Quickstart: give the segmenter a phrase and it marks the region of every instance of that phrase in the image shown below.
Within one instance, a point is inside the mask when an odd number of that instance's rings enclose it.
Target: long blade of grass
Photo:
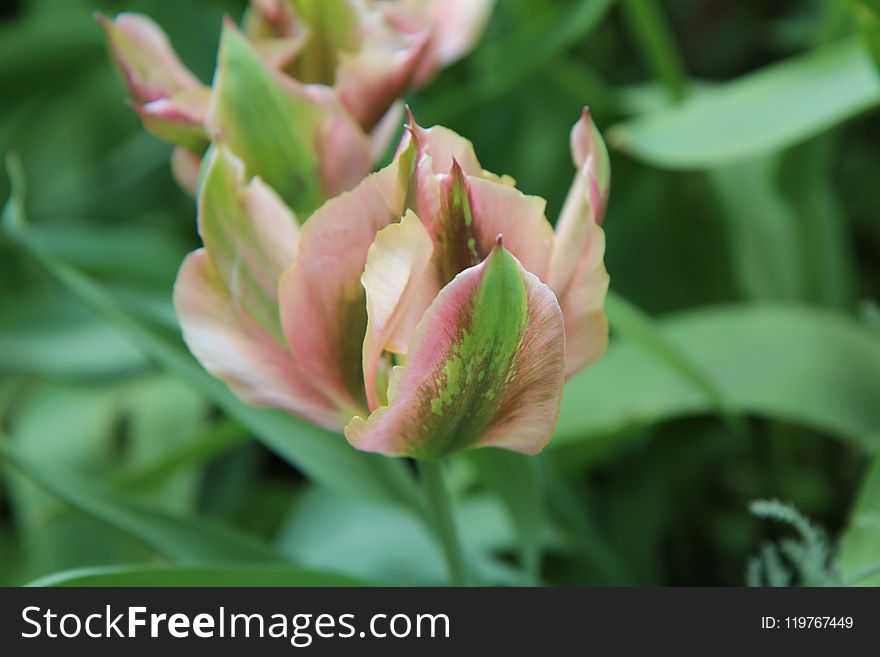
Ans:
[[[15,449],[9,440],[0,435],[0,458],[29,479],[75,508],[138,540],[170,560],[178,562],[215,560],[280,561],[284,559],[252,539],[224,527],[193,518],[176,517],[114,496],[63,469],[31,459]]]

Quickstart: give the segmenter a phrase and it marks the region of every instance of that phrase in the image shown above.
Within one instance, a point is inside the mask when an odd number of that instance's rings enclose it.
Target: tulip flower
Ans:
[[[572,151],[578,171],[555,231],[544,215],[545,200],[519,192],[510,179],[483,171],[470,142],[444,127],[422,128],[411,119],[393,163],[317,209],[301,227],[279,195],[257,177],[248,179],[246,168],[230,148],[214,148],[199,193],[199,227],[205,246],[187,257],[175,285],[175,303],[186,342],[209,372],[227,382],[238,395],[251,403],[277,407],[344,434],[357,449],[433,461],[468,447],[495,446],[533,455],[542,449],[553,434],[565,379],[597,359],[607,345],[607,324],[602,307],[609,280],[603,264],[604,239],[600,223],[608,194],[608,159],[601,139],[586,111],[572,131]]]
[[[487,0],[465,2],[394,0],[252,0],[240,33],[229,19],[225,24],[213,86],[205,86],[180,62],[163,30],[147,17],[124,13],[112,20],[99,15],[112,55],[128,87],[133,106],[153,134],[176,146],[171,168],[182,187],[193,192],[202,157],[210,141],[229,140],[251,175],[259,175],[305,218],[324,201],[357,184],[383,154],[398,125],[402,110],[399,98],[411,87],[424,85],[440,67],[467,53],[481,33],[494,2]],[[291,177],[281,182],[277,173],[282,169]]]

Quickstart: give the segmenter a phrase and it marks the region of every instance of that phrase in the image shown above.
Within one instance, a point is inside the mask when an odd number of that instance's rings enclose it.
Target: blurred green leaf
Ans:
[[[0,435],[0,457],[28,478],[74,507],[137,539],[171,560],[180,562],[213,560],[280,561],[281,557],[250,539],[226,528],[192,518],[176,517],[120,499],[93,487],[86,481],[70,473],[68,469],[42,463],[25,456]]]
[[[854,6],[857,21],[860,28],[861,34],[879,72],[880,70],[880,3],[875,0],[851,0]]]
[[[526,571],[537,577],[540,571],[542,531],[544,526],[544,507],[543,492],[537,464],[534,458],[506,450],[492,449],[482,449],[469,452],[469,457],[476,465],[478,470],[492,492],[496,494],[503,504],[517,532],[521,561]]]
[[[172,449],[167,450],[160,458],[143,465],[113,475],[110,479],[110,487],[124,489],[138,489],[157,485],[176,473],[203,464],[235,447],[243,444],[248,438],[247,433],[239,424],[230,420],[221,420],[220,422],[200,430],[188,440]]]
[[[738,426],[738,420],[732,407],[712,378],[694,364],[686,353],[668,340],[663,333],[646,314],[618,294],[610,290],[606,299],[606,311],[611,329],[631,343],[644,349],[645,353],[652,356],[689,382],[698,390],[702,392],[713,409],[728,422],[730,426]]]
[[[659,322],[666,339],[712,379],[736,412],[764,416],[807,426],[876,449],[880,442],[880,337],[855,322],[827,312],[795,307],[760,305],[708,309],[686,313]],[[565,390],[558,429],[551,448],[618,436],[631,429],[684,416],[711,413],[713,409],[704,393],[632,342],[616,341],[601,360],[569,382]]]
[[[709,180],[718,195],[728,233],[733,267],[743,295],[751,300],[768,301],[806,301],[807,295],[806,242],[801,225],[792,205],[778,190],[775,181],[779,158],[776,154],[714,169],[709,173]]]
[[[64,294],[55,289],[33,287],[6,296],[0,300],[0,373],[16,373],[67,378],[78,377],[85,379],[113,376],[145,369],[149,364],[138,350],[100,319]]]
[[[880,80],[862,43],[857,40],[846,40],[770,66],[726,84],[716,90],[699,95],[673,108],[625,122],[614,127],[607,134],[611,145],[655,166],[682,169],[705,168],[746,159],[799,143],[880,103]]]
[[[282,564],[258,564],[233,562],[220,564],[162,565],[145,564],[87,568],[66,571],[42,577],[28,584],[33,587],[353,587],[366,585],[364,581],[341,575],[310,570]]]
[[[173,275],[188,250],[178,241],[148,225],[127,225],[97,228],[79,225],[72,227],[55,225],[50,229],[36,226],[31,229],[44,248],[60,261],[95,275],[112,277],[115,282],[128,281],[150,285],[167,285],[173,281]]]
[[[868,586],[880,586],[880,456],[875,456],[863,479],[860,492],[850,516],[849,525],[841,539],[838,564],[844,582]]]
[[[116,303],[110,295],[90,278],[58,261],[29,233],[24,210],[24,174],[14,160],[10,160],[9,169],[14,191],[3,212],[3,225],[9,235],[26,249],[56,278],[85,304],[119,330],[148,356],[191,384],[251,431],[267,446],[319,483],[351,495],[370,496],[421,512],[421,499],[411,475],[400,461],[356,451],[348,445],[342,437],[281,412],[247,405],[237,399],[224,384],[208,375],[177,341],[167,338],[144,322],[139,322]]]
[[[398,508],[366,499],[345,498],[321,489],[311,488],[301,496],[279,533],[277,549],[295,563],[318,570],[342,573],[357,578],[398,586],[443,586],[449,580],[440,545],[428,525]],[[476,580],[483,585],[524,585],[531,581],[518,570],[509,567],[493,557],[494,551],[510,551],[515,545],[515,535],[501,506],[489,495],[458,500],[455,511],[458,526],[468,529],[461,536],[465,557]]]
[[[856,265],[850,240],[849,219],[846,205],[833,176],[835,167],[840,155],[839,140],[830,136],[810,141],[783,153],[778,173],[779,187],[791,205],[804,237],[806,269],[805,276],[809,289],[810,300],[845,311],[853,309],[856,292]]]
[[[279,532],[277,549],[291,561],[313,569],[343,573],[348,576],[369,579],[387,585],[444,585],[447,580],[443,554],[429,527],[401,509],[364,499],[342,497],[321,489],[311,488],[302,494]]]
[[[140,469],[160,465],[191,444],[194,437],[207,426],[211,405],[205,398],[184,382],[162,371],[127,385],[119,401],[119,415],[116,440],[116,450],[128,467]],[[191,469],[175,468],[167,471],[169,475],[150,486],[143,486],[137,490],[139,501],[176,513],[188,513],[197,506],[199,476]]]
[[[82,64],[83,60],[98,61],[103,54],[102,37],[87,12],[78,7],[53,7],[52,11],[36,11],[16,22],[0,25],[0,84],[8,90],[12,83],[27,83],[37,77],[49,74],[58,74]]]

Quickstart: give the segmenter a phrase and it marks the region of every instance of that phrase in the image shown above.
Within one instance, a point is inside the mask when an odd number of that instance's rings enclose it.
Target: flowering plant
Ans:
[[[362,450],[434,460],[466,447],[492,445],[534,455],[548,442],[556,422],[564,379],[599,357],[608,342],[603,306],[609,278],[603,265],[604,239],[600,224],[609,193],[608,157],[586,109],[571,132],[572,151],[578,170],[554,232],[544,213],[544,200],[518,192],[511,179],[484,172],[470,142],[444,127],[422,128],[412,118],[392,163],[348,192],[323,204],[299,229],[293,210],[259,177],[248,179],[245,166],[228,147],[214,149],[199,194],[199,227],[205,246],[188,257],[176,282],[175,303],[187,343],[207,369],[252,403],[279,407],[327,427],[344,431],[350,443]]]
[[[484,25],[492,1],[438,3],[431,0],[252,0],[241,28],[225,20],[213,84],[206,87],[179,60],[162,30],[145,16],[122,14],[114,20],[98,17],[136,108],[150,132],[175,145],[172,167],[179,184],[198,198],[198,226],[204,246],[186,257],[177,278],[173,299],[186,343],[205,368],[251,405],[274,407],[340,433],[358,450],[418,459],[454,581],[465,581],[440,471],[432,462],[469,447],[494,446],[528,454],[539,453],[554,434],[565,380],[600,356],[607,345],[603,219],[609,188],[609,156],[587,109],[571,131],[571,149],[577,171],[555,229],[545,216],[545,200],[517,191],[514,179],[484,171],[470,142],[445,127],[422,128],[408,110],[406,130],[390,165],[370,173],[397,128],[403,110],[399,97],[469,50]]]
[[[407,89],[425,84],[441,68],[465,54],[481,34],[493,5],[492,0],[445,1],[437,0],[252,0],[241,30],[228,18],[225,23],[214,81],[210,87],[202,83],[180,61],[163,30],[145,15],[122,13],[113,20],[98,14],[112,55],[126,82],[133,106],[150,132],[176,146],[171,164],[179,184],[194,194],[200,161],[211,141],[219,138],[234,149],[250,169],[272,183],[283,197],[305,217],[325,200],[354,186],[369,172],[394,135],[403,110],[399,98]]]

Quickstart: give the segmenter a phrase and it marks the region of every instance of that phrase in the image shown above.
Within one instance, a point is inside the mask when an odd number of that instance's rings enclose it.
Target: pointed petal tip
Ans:
[[[451,172],[457,182],[462,184],[466,183],[467,176],[457,157],[454,154],[451,159],[452,159],[451,168]]]
[[[408,103],[404,106],[407,119],[407,125],[412,128],[417,125],[414,115],[411,108]]]
[[[405,129],[419,150],[421,150],[424,141],[423,137],[425,130],[422,126],[419,125],[409,104],[405,104],[405,108],[406,120]]]

